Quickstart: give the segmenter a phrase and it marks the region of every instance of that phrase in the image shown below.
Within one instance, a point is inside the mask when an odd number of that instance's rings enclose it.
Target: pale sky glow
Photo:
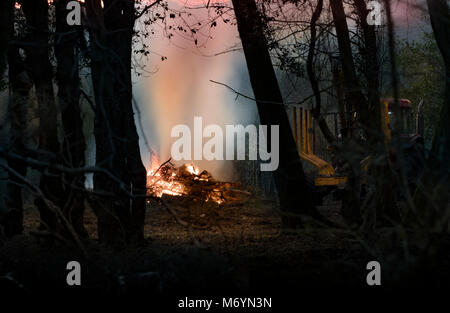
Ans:
[[[243,67],[243,55],[239,53],[230,53],[214,57],[205,56],[221,52],[239,42],[237,30],[234,26],[218,23],[211,33],[213,38],[207,41],[205,46],[197,47],[191,38],[185,38],[175,35],[170,41],[165,37],[161,28],[147,42],[151,50],[157,53],[151,55],[146,63],[148,70],[157,72],[146,77],[136,77],[134,93],[139,107],[142,111],[144,130],[152,147],[162,160],[168,159],[170,155],[170,149],[173,141],[170,136],[172,128],[178,124],[193,125],[194,116],[202,116],[204,121],[205,125],[212,123],[220,125],[236,123],[236,115],[234,109],[240,102],[235,102],[235,96],[223,87],[213,84],[208,80],[214,80],[233,85],[239,84],[237,79],[239,75],[235,69]],[[227,172],[217,167],[225,166],[225,162],[195,161],[199,167],[215,173],[225,178],[230,178],[220,174]],[[183,1],[175,0],[173,4],[206,5],[207,1]],[[144,163],[148,168],[150,160],[147,148],[141,144]],[[199,20],[206,19],[206,10],[200,9],[195,11],[196,16]],[[167,61],[161,62],[161,55],[167,57]],[[210,28],[205,26],[205,33]]]

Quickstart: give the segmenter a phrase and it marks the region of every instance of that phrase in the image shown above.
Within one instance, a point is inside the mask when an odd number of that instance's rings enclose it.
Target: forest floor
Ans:
[[[291,290],[323,288],[338,290],[342,288],[366,288],[367,262],[374,260],[388,263],[383,269],[383,282],[392,287],[421,285],[424,281],[435,286],[440,286],[443,280],[448,282],[448,253],[436,263],[427,261],[427,268],[405,267],[405,262],[398,260],[401,248],[387,242],[383,251],[374,251],[366,241],[350,231],[331,229],[310,229],[291,234],[280,232],[280,218],[274,202],[255,200],[236,207],[209,205],[167,199],[171,212],[160,205],[149,204],[146,216],[145,233],[147,240],[145,245],[120,249],[111,249],[98,244],[96,240],[96,217],[89,209],[86,213],[85,224],[92,239],[84,243],[89,256],[85,259],[79,252],[58,242],[50,243],[31,233],[39,226],[39,214],[33,207],[25,210],[25,229],[24,234],[4,243],[0,251],[0,285],[6,283],[18,289],[24,288],[29,291],[53,289],[69,290],[66,281],[66,263],[72,260],[78,260],[83,268],[83,280],[81,293],[96,290],[112,294],[149,290],[159,293],[183,295],[194,294],[225,294],[251,293],[261,296],[282,290]],[[340,221],[340,202],[327,197],[320,211],[331,220]]]

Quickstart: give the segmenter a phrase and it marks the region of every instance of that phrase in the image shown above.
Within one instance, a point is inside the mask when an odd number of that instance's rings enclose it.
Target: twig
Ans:
[[[157,174],[162,167],[163,167],[173,159],[171,158],[168,159],[168,160],[161,164],[152,176],[152,177]]]
[[[210,80],[210,82],[223,86],[235,93],[236,95],[256,102],[263,103],[273,104],[290,105],[300,105],[306,102],[312,98],[315,97],[315,94],[309,96],[298,102],[276,102],[272,101],[258,100],[254,98],[244,94],[236,90],[230,86],[224,83],[219,82],[212,80]],[[332,86],[327,87],[327,88],[320,90],[320,92],[324,92],[334,87]]]
[[[163,0],[156,0],[156,1],[149,5],[145,6],[143,10],[140,13],[136,14],[135,19],[138,19],[143,15],[151,8],[157,4],[158,4]]]
[[[74,241],[79,248],[82,252],[85,257],[87,257],[87,253],[84,247],[75,231],[72,226],[61,211],[59,207],[58,207],[50,200],[46,197],[40,188],[35,185],[26,178],[13,169],[5,165],[0,163],[0,167],[4,168],[8,172],[23,182],[34,195],[42,199],[47,207],[53,211],[61,220],[63,224],[73,238]]]

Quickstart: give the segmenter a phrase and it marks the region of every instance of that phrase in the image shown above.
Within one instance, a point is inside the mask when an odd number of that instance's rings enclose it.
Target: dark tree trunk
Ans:
[[[317,5],[313,13],[311,20],[310,27],[311,27],[310,34],[310,41],[308,54],[306,68],[307,66],[307,72],[315,99],[315,106],[313,112],[313,117],[317,122],[326,140],[332,145],[335,141],[335,137],[334,137],[321,113],[321,93],[319,89],[319,84],[315,73],[314,66],[314,60],[316,45],[317,37],[317,33],[316,26],[317,22],[320,17],[323,7],[323,0],[318,0]]]
[[[9,43],[9,39],[11,35],[13,21],[14,17],[13,10],[14,2],[11,0],[3,0],[0,4],[0,80],[3,80],[3,75],[6,69],[7,61],[7,56]]]
[[[117,74],[118,78],[115,83],[119,106],[124,113],[123,117],[119,117],[116,125],[123,127],[123,135],[125,139],[125,143],[122,147],[126,166],[124,179],[127,179],[127,183],[132,194],[141,196],[132,199],[131,204],[126,203],[129,208],[123,216],[122,221],[125,226],[126,242],[140,242],[144,239],[143,232],[145,217],[146,202],[142,195],[146,194],[146,187],[147,173],[140,156],[139,139],[136,127],[133,110],[132,87],[131,77],[132,39],[134,30],[135,16],[134,0],[122,0],[115,3],[111,1],[112,10],[105,15],[105,24],[107,29],[114,29],[121,30],[111,35],[110,40],[111,46],[114,47],[119,59]],[[107,5],[108,1],[104,3]]]
[[[377,219],[373,221],[365,220],[366,226],[380,224],[386,218],[388,223],[401,221],[398,208],[396,204],[395,185],[395,181],[388,162],[388,152],[386,149],[386,139],[381,126],[381,122],[382,118],[381,113],[379,80],[380,74],[380,65],[379,61],[377,40],[375,26],[368,25],[367,20],[368,11],[364,0],[354,0],[354,3],[358,17],[358,22],[362,31],[363,39],[361,53],[363,61],[363,67],[367,85],[367,98],[366,105],[360,106],[360,124],[364,130],[367,137],[367,149],[372,157],[372,160],[379,160],[369,164],[366,187],[370,189],[372,184],[375,191],[374,200],[374,205],[367,203],[374,208],[362,208],[366,210],[374,209],[376,214],[369,214],[365,217],[373,216]]]
[[[25,137],[25,132],[27,125],[27,108],[29,101],[31,82],[27,74],[24,62],[19,53],[19,48],[16,46],[10,46],[8,51],[9,73],[9,80],[11,92],[10,107],[10,138],[9,147],[10,151],[20,155],[24,154],[26,149],[24,145]],[[7,188],[7,193],[6,204],[9,212],[5,218],[4,230],[6,236],[10,237],[23,231],[23,203],[21,182],[14,176],[10,176]],[[23,176],[26,176],[27,168],[26,164],[18,160],[8,159],[8,166]]]
[[[279,148],[280,157],[278,169],[274,171],[274,177],[279,196],[281,208],[283,215],[283,223],[285,227],[297,227],[301,225],[300,215],[308,215],[320,218],[318,213],[312,202],[312,197],[308,190],[302,165],[290,127],[287,114],[283,104],[283,100],[269,53],[265,36],[263,30],[263,24],[254,0],[233,0],[233,4],[239,32],[243,47],[251,83],[256,100],[261,124],[267,125],[269,129],[273,125],[278,125],[280,129]]]
[[[54,96],[52,79],[53,77],[51,64],[49,58],[48,4],[46,0],[22,0],[22,7],[29,29],[27,36],[25,51],[27,59],[27,63],[31,73],[31,77],[35,87],[39,108],[40,125],[39,148],[44,151],[50,153],[41,153],[40,156],[42,161],[53,163],[59,161],[57,156],[60,152],[60,146],[57,134],[57,111]],[[40,183],[40,188],[48,199],[52,201],[58,206],[63,207],[63,194],[60,175],[51,171],[43,171]],[[36,204],[40,210],[42,226],[48,227],[55,230],[58,224],[56,216],[52,210],[46,206],[42,199],[37,199]]]
[[[348,117],[345,111],[345,99],[344,95],[343,84],[342,73],[340,63],[338,58],[330,56],[330,59],[333,83],[336,95],[338,108],[339,118],[341,129],[348,129],[349,127]]]
[[[78,28],[73,26],[69,26],[66,20],[68,12],[66,8],[67,4],[70,0],[55,0],[57,42],[55,46],[55,52],[57,63],[57,68],[56,77],[58,85],[58,96],[61,112],[63,131],[63,148],[62,152],[63,162],[70,167],[81,167],[85,165],[85,151],[86,147],[85,140],[82,129],[81,113],[79,100],[80,96],[80,89],[78,45],[80,33]],[[84,205],[84,196],[80,189],[84,188],[84,183],[85,179],[83,174],[79,175],[65,175],[64,190],[65,198],[63,212],[71,223],[78,234],[82,237],[86,237],[87,233],[83,225]]]
[[[10,134],[9,143],[4,142],[2,145],[8,144],[9,150],[16,153],[23,150],[23,131],[26,124],[24,112],[26,97],[31,87],[24,68],[23,62],[20,58],[18,48],[10,45],[10,39],[14,33],[12,27],[14,22],[13,1],[7,0],[0,3],[0,21],[1,25],[0,30],[0,78],[3,83],[3,75],[7,65],[9,62],[9,84],[12,96],[9,105]],[[9,177],[7,186],[6,205],[7,212],[0,216],[0,223],[3,228],[3,234],[7,237],[11,237],[22,232],[23,228],[23,208],[22,189],[17,183],[15,177]],[[12,160],[7,160],[10,167],[22,174],[26,173],[26,165],[22,163]]]
[[[435,39],[444,61],[445,69],[445,95],[438,125],[435,132],[430,152],[426,164],[425,170],[420,180],[419,187],[414,197],[415,203],[415,212],[409,216],[409,222],[413,222],[419,224],[424,224],[435,223],[441,220],[449,206],[450,165],[450,61],[450,9],[447,0],[427,0],[428,9]],[[446,229],[446,224],[440,224]]]
[[[143,240],[143,231],[145,215],[145,199],[141,196],[146,193],[146,171],[141,160],[137,134],[132,105],[131,62],[133,28],[135,19],[134,10],[134,1],[130,0],[115,1],[109,0],[104,2],[105,10],[100,9],[99,1],[87,1],[88,15],[91,26],[91,62],[92,74],[96,103],[96,113],[95,128],[97,165],[107,169],[122,181],[121,185],[102,174],[95,174],[94,181],[96,190],[113,192],[118,198],[106,201],[101,201],[96,209],[99,220],[99,239],[110,244],[127,243],[135,243]],[[131,200],[123,189],[134,195],[142,195]]]
[[[91,72],[96,106],[94,131],[96,143],[96,164],[105,168],[117,176],[121,178],[120,168],[117,163],[120,156],[116,148],[118,135],[114,134],[120,130],[113,128],[114,120],[110,118],[111,111],[116,110],[116,115],[122,115],[117,108],[111,107],[113,103],[113,83],[112,78],[116,75],[109,61],[112,57],[108,56],[111,52],[106,45],[106,31],[104,21],[103,10],[100,4],[100,0],[91,0],[86,2],[87,14],[90,32],[90,46]],[[98,218],[98,236],[100,241],[112,244],[123,242],[125,239],[119,219],[116,212],[123,209],[124,204],[114,199],[97,199],[92,206]],[[94,187],[96,191],[107,191],[112,192],[117,195],[121,194],[120,186],[117,184],[108,180],[107,176],[100,174],[94,174]]]
[[[354,111],[359,111],[361,102],[364,98],[357,78],[355,66],[353,58],[349,32],[342,0],[330,0],[330,4],[332,9],[332,13],[336,31],[340,60],[342,67],[347,104],[347,113]]]
[[[357,78],[353,57],[347,22],[342,0],[330,0],[333,18],[335,26],[338,44],[340,62],[342,67],[343,81],[344,90],[346,102],[346,114],[347,128],[342,129],[344,140],[346,145],[356,145],[352,138],[354,125],[350,121],[352,120],[351,116],[351,112],[355,111],[359,111],[361,102],[364,98],[359,84]],[[361,181],[360,166],[361,156],[355,153],[346,158],[349,165],[348,182],[342,205],[342,213],[347,220],[352,223],[359,223],[361,219],[360,206],[360,187]]]
[[[449,119],[450,111],[450,35],[449,31],[450,27],[450,9],[448,3],[444,0],[439,0],[433,1],[427,0],[428,8],[434,35],[438,46],[443,58],[445,66],[445,95],[443,104],[442,113],[440,117],[439,126],[433,139],[432,147],[430,153],[430,159],[428,163],[433,164],[438,168],[448,175],[449,175],[450,154],[450,117]]]
[[[364,72],[367,84],[367,106],[361,106],[360,111],[361,116],[360,120],[363,127],[367,132],[370,145],[377,145],[384,142],[384,135],[381,130],[381,119],[380,98],[379,85],[380,69],[378,53],[378,49],[375,26],[367,25],[367,19],[368,11],[366,7],[366,1],[362,0],[354,0],[355,5],[358,18],[358,22],[363,34],[363,44],[360,52],[363,59]]]
[[[439,122],[439,126],[433,139],[433,143],[430,154],[430,162],[438,166],[448,178],[449,173],[450,155],[450,86],[450,9],[447,1],[441,0],[432,1],[427,0],[428,10],[430,12],[431,24],[433,28],[433,33],[440,51],[444,60],[445,68],[445,94],[441,117]],[[433,160],[439,161],[436,164]]]
[[[127,133],[127,157],[128,171],[131,178],[131,183],[133,194],[141,195],[142,196],[133,199],[131,206],[131,218],[129,227],[128,238],[130,242],[142,242],[144,239],[144,229],[146,205],[146,199],[142,195],[146,195],[147,173],[141,158],[139,146],[139,138],[138,136],[132,108],[130,103],[128,116],[129,116],[128,122],[129,122]]]

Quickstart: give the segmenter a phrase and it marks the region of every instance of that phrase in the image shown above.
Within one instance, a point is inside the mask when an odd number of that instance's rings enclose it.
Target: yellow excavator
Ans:
[[[335,169],[332,164],[324,160],[315,154],[313,150],[314,144],[314,132],[315,128],[312,122],[312,114],[310,108],[300,107],[292,107],[292,115],[293,133],[301,159],[307,162],[313,166],[315,170],[314,177],[314,186],[331,186],[339,188],[343,188],[347,181],[347,176],[337,175]],[[407,149],[419,144],[423,145],[423,116],[422,111],[423,99],[418,106],[417,123],[414,123],[414,119],[411,101],[404,99],[398,99],[400,109],[399,112],[400,116],[396,116],[392,109],[394,103],[394,99],[381,99],[381,103],[382,129],[385,135],[387,143],[391,141],[393,135],[391,126],[396,118],[398,119],[399,131],[399,135],[405,148]],[[367,156],[361,163],[363,170],[366,170],[370,156]]]

